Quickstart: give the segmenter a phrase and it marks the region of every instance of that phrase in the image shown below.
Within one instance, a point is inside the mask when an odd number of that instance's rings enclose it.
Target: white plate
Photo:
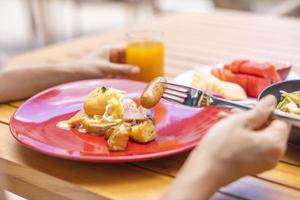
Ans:
[[[191,86],[191,82],[193,78],[194,70],[189,70],[187,71],[182,73],[178,75],[174,78],[172,82],[177,83],[175,84],[180,84],[188,86]],[[209,72],[214,68],[223,68],[224,64],[214,64],[210,65],[198,66],[202,70],[208,72]],[[288,76],[286,80],[300,79],[300,76],[295,73],[291,71]],[[255,98],[248,98],[247,100],[239,101],[238,102],[238,103],[245,104],[249,104],[255,102]],[[195,68],[197,68],[196,66]]]

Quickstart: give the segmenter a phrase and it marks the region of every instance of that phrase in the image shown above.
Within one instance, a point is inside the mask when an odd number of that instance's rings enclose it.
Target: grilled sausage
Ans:
[[[140,98],[141,104],[144,108],[151,108],[155,106],[158,103],[162,96],[164,91],[164,88],[161,82],[166,82],[166,79],[163,77],[158,77],[154,79],[149,83],[149,84],[144,90]]]

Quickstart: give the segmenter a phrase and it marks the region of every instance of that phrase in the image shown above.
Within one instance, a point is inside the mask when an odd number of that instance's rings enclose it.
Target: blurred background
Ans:
[[[129,26],[147,19],[150,19],[156,16],[174,12],[211,12],[217,9],[230,9],[266,15],[284,16],[293,17],[300,17],[300,0],[0,0],[0,60],[12,55],[50,44],[89,34],[101,33]]]

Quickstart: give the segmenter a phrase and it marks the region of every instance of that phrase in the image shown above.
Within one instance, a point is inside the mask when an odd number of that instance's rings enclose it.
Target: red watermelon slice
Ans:
[[[243,87],[249,97],[257,97],[260,92],[266,87],[273,83],[281,81],[285,79],[288,75],[291,69],[291,64],[273,63],[260,63],[247,60],[235,60],[228,64],[224,65],[223,69],[217,68],[213,69],[211,73],[219,79],[225,81],[232,82],[238,84]]]
[[[276,70],[280,76],[282,80],[285,80],[289,74],[291,70],[292,66],[291,63],[278,63],[280,62],[276,63],[274,62],[273,64]]]

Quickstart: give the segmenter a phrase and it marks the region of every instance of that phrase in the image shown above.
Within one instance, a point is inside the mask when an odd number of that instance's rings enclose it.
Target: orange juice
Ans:
[[[126,50],[126,63],[138,66],[140,67],[140,74],[139,74],[135,76],[131,79],[149,82],[154,78],[158,76],[163,76],[164,72],[164,46],[162,42],[160,41],[143,40],[141,41],[135,41],[128,44]]]

